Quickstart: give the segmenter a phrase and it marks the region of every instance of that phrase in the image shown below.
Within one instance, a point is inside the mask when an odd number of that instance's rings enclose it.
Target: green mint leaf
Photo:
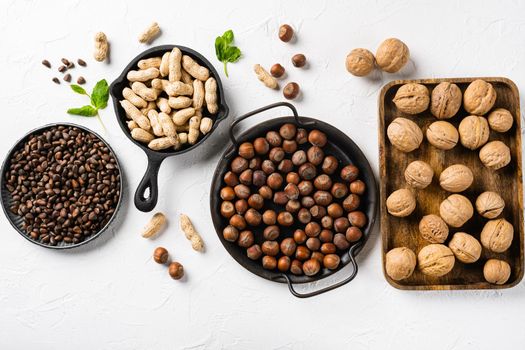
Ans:
[[[89,95],[85,90],[85,89],[78,85],[72,84],[70,86],[73,91],[79,94],[89,96]]]
[[[226,57],[228,62],[233,63],[239,60],[240,56],[241,56],[241,52],[239,48],[235,46],[231,46],[226,49]]]
[[[229,30],[225,32],[222,37],[227,45],[228,45],[232,43],[234,39],[234,35],[232,30]]]
[[[222,36],[218,36],[215,40],[215,48],[217,59],[223,63],[225,74],[228,78],[227,63],[233,63],[239,60],[241,56],[241,51],[238,47],[231,45],[234,39],[234,34],[232,30],[227,30]]]
[[[72,108],[67,110],[68,115],[69,114],[81,116],[90,117],[96,116],[98,114],[98,110],[92,106],[91,105],[87,105],[79,108]]]
[[[222,62],[224,61],[224,50],[226,46],[222,37],[217,37],[215,41],[215,48],[217,59]]]
[[[104,109],[107,105],[108,100],[109,96],[109,87],[107,82],[105,79],[101,79],[95,86],[91,94],[91,104],[97,109]]]

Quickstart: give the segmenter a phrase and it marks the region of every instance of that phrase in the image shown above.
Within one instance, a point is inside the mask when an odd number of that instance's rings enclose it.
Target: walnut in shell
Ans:
[[[431,244],[422,248],[418,254],[418,269],[424,274],[429,276],[438,277],[444,276],[451,271],[454,266],[455,260],[453,252],[446,246],[442,244]]]
[[[401,86],[397,91],[393,101],[397,108],[402,112],[413,115],[425,111],[428,107],[430,100],[429,92],[427,87],[421,84],[413,83],[409,83]]]
[[[497,132],[502,132],[500,133],[506,132],[512,127],[513,123],[513,117],[511,113],[507,109],[501,108],[495,108],[488,116],[488,121],[490,128]]]
[[[373,55],[369,50],[361,48],[356,48],[351,51],[347,56],[345,61],[347,71],[354,75],[360,77],[368,75],[373,69],[375,64],[375,59]]]
[[[463,232],[456,232],[453,236],[451,240],[448,245],[458,260],[464,263],[474,263],[479,259],[481,255],[482,247],[478,240],[471,235]]]
[[[490,191],[486,191],[479,195],[475,203],[476,209],[479,214],[484,217],[489,219],[493,219],[499,216],[502,212],[505,206],[505,203],[502,197],[498,194],[494,192]]]
[[[456,129],[451,123],[444,121],[437,121],[430,124],[426,132],[426,136],[428,141],[434,146],[439,149],[446,150],[450,150],[457,144],[459,137],[458,131]]]
[[[490,220],[485,224],[483,228],[480,236],[481,244],[486,248],[493,252],[497,253],[501,253],[507,250],[510,246],[512,242],[514,230],[512,225],[504,219],[497,219],[493,220]]]
[[[488,122],[484,117],[480,116],[471,115],[466,117],[460,122],[459,129],[460,140],[462,145],[467,148],[473,150],[478,148],[484,145],[488,141],[490,132]]]
[[[389,73],[393,73],[397,72],[408,62],[410,55],[408,47],[404,43],[398,39],[394,38],[389,38],[382,42],[377,50],[376,55],[376,61],[379,67],[384,71]]]
[[[453,117],[458,111],[461,106],[462,100],[462,95],[461,91],[457,85],[449,82],[440,82],[432,91],[431,96],[430,111],[436,118],[441,119],[447,119]]]
[[[453,194],[446,198],[440,205],[440,215],[443,220],[450,226],[455,227],[460,227],[472,217],[474,210],[472,205],[470,201],[464,196],[457,194]]]
[[[478,79],[469,84],[469,85],[465,91],[463,98],[463,103],[465,110],[469,113],[477,115],[483,115],[487,113],[493,107],[496,100],[497,94],[495,90],[491,84],[482,80]]]
[[[405,118],[400,117],[393,120],[390,124],[387,129],[387,135],[392,145],[398,149],[403,152],[411,152],[419,147],[423,139],[423,135],[421,130],[417,124],[410,120]]]
[[[423,189],[427,187],[432,181],[434,173],[433,169],[431,168],[429,164],[423,161],[416,160],[410,163],[405,170],[404,174],[407,184],[412,187],[418,189]]]
[[[423,238],[431,243],[443,243],[447,239],[449,232],[448,226],[446,224],[439,216],[432,214],[424,216],[419,223],[419,232]]]
[[[511,272],[511,268],[509,264],[505,261],[497,259],[488,259],[484,266],[483,273],[485,278],[487,282],[494,284],[501,285],[507,282],[510,277]]]
[[[491,141],[481,148],[479,155],[480,159],[484,165],[488,168],[493,170],[497,170],[504,167],[510,163],[511,158],[510,149],[503,142],[499,141]]]
[[[406,189],[400,189],[395,191],[387,198],[386,203],[387,209],[390,214],[397,217],[405,217],[411,214],[414,210],[416,206],[416,200],[413,194],[410,190]]]
[[[416,264],[416,256],[414,252],[410,249],[405,247],[399,247],[391,250],[386,254],[385,261],[385,270],[388,276],[394,280],[398,281],[399,280],[405,279],[411,276],[415,268]]]
[[[466,190],[472,184],[474,179],[472,171],[467,166],[460,164],[455,164],[446,168],[441,174],[439,179],[441,187],[445,190],[451,192],[461,192]]]

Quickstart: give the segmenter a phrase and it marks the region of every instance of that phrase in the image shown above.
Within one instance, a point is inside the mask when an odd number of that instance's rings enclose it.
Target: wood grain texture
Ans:
[[[514,83],[507,78],[471,78],[400,80],[393,81],[383,87],[379,97],[380,208],[382,240],[383,272],[386,253],[392,248],[405,246],[411,249],[417,254],[423,246],[430,244],[419,235],[418,224],[422,216],[429,214],[439,214],[439,204],[450,194],[439,187],[439,176],[444,169],[453,164],[463,164],[471,168],[475,177],[474,182],[463,194],[474,204],[478,195],[485,191],[493,191],[502,195],[506,205],[501,217],[509,221],[514,226],[514,237],[510,249],[501,254],[493,253],[484,248],[480,259],[475,264],[463,264],[457,260],[452,271],[443,277],[438,278],[427,276],[416,270],[410,278],[400,281],[393,281],[385,272],[385,277],[390,284],[396,288],[406,290],[498,289],[512,287],[521,281],[524,272],[523,265],[524,258],[523,201],[519,92]],[[499,107],[508,109],[514,117],[514,126],[507,133],[498,133],[491,130],[489,141],[500,140],[510,147],[512,160],[509,165],[497,171],[485,168],[479,159],[479,149],[472,151],[462,146],[460,142],[451,150],[447,151],[440,150],[429,144],[425,138],[419,149],[409,153],[404,153],[393,147],[387,137],[386,130],[391,121],[398,117],[406,117],[417,123],[425,134],[428,125],[437,120],[428,110],[416,116],[406,116],[398,110],[392,100],[399,87],[407,83],[418,83],[426,85],[430,91],[439,83],[445,81],[456,83],[463,93],[471,81],[482,79],[492,84],[497,91],[497,98],[494,108]],[[387,212],[385,202],[389,194],[400,188],[408,188],[404,178],[404,171],[407,165],[414,160],[423,160],[430,164],[435,173],[432,184],[425,189],[416,191],[417,207],[408,218],[395,218]],[[486,282],[483,276],[483,265],[488,258],[498,258],[507,261],[512,269],[510,278],[505,285],[494,285]],[[447,245],[455,232],[466,232],[479,239],[480,233],[487,220],[475,211],[474,216],[461,228],[450,228]],[[447,120],[457,128],[461,120],[469,114],[462,107],[455,117]]]

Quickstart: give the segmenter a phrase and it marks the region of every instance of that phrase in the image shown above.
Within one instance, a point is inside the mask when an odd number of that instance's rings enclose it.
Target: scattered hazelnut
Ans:
[[[333,243],[327,242],[328,243],[323,243],[320,248],[320,251],[324,254],[331,254],[335,253],[337,248],[336,247]]]
[[[316,146],[311,146],[307,151],[307,158],[309,162],[316,166],[321,164],[323,162],[324,158],[324,152],[320,147]]]
[[[331,230],[327,229],[323,229],[319,235],[319,240],[324,243],[328,243],[333,241],[333,233]],[[328,218],[331,220],[331,218],[327,217]]]
[[[295,200],[299,198],[299,191],[298,186],[292,183],[288,183],[285,188],[284,191],[288,199],[293,200]]]
[[[295,138],[297,143],[300,145],[301,145],[307,142],[308,133],[305,129],[301,128],[300,127],[297,131],[296,138]]]
[[[275,211],[269,209],[264,212],[262,218],[263,222],[267,225],[275,225],[277,221],[277,215]]]
[[[295,54],[292,58],[291,60],[293,65],[296,67],[300,68],[305,66],[306,64],[306,58],[304,54]]]
[[[289,226],[293,225],[294,221],[294,219],[291,213],[284,211],[286,212],[280,212],[277,217],[277,220],[280,225],[288,227]]]
[[[505,207],[505,203],[502,197],[496,193],[490,191],[486,191],[479,195],[475,203],[476,209],[479,214],[484,217],[490,219],[494,219],[500,215]]]
[[[302,244],[306,242],[307,238],[308,238],[304,230],[298,229],[294,231],[293,237],[294,241],[298,244]]]
[[[318,219],[320,219],[327,214],[326,208],[322,206],[318,205],[314,205],[310,208],[310,212],[313,218]],[[308,197],[303,197],[303,201],[302,202],[304,207],[304,199]]]
[[[314,179],[317,174],[317,171],[315,166],[311,163],[305,163],[299,167],[298,172],[302,179],[306,180],[310,180]]]
[[[178,262],[171,262],[168,269],[169,274],[173,279],[177,280],[181,279],[184,275],[184,269],[182,265]]]
[[[332,185],[331,193],[334,197],[335,198],[339,199],[345,197],[348,193],[348,187],[345,185],[341,183],[336,183]]]
[[[262,265],[264,269],[273,270],[277,267],[277,261],[275,257],[271,256],[264,256],[262,260]]]
[[[235,206],[236,213],[242,215],[249,209],[249,206],[246,200],[245,199],[241,199],[236,201],[234,206]]]
[[[301,203],[303,207],[308,208],[312,208],[314,205],[315,207],[315,202],[313,198],[310,196],[305,196],[301,198]]]
[[[266,138],[267,142],[273,147],[277,147],[281,146],[282,140],[282,138],[278,132],[274,131],[269,131],[268,133],[267,131]]]
[[[291,259],[287,256],[283,256],[278,259],[277,266],[278,270],[282,272],[287,272],[290,268],[291,263]]]
[[[483,269],[483,273],[485,278],[487,282],[494,284],[501,285],[506,283],[510,277],[511,271],[510,265],[505,261],[497,259],[489,259],[485,264]]]
[[[239,215],[240,214],[236,214],[231,217],[229,222],[231,226],[232,226],[238,229],[239,230],[244,230],[246,227],[246,222],[243,216]]]
[[[273,197],[273,193],[272,189],[268,186],[261,186],[258,191],[261,196],[265,199],[270,199]]]
[[[296,213],[301,209],[301,205],[300,201],[296,200],[290,200],[286,203],[285,210],[291,213]]]
[[[514,119],[511,113],[507,110],[503,108],[495,108],[488,116],[488,121],[490,128],[497,132],[503,133],[508,131],[512,127]]]
[[[169,253],[168,252],[165,248],[161,247],[157,247],[154,251],[153,257],[155,262],[159,263],[160,264],[164,264],[168,261],[169,257]]]
[[[291,183],[297,185],[299,184],[301,180],[299,174],[298,174],[295,172],[289,172],[286,176],[286,181],[287,183]]]
[[[306,235],[309,237],[316,237],[320,234],[321,230],[321,229],[320,225],[316,222],[311,222],[306,225],[304,230]]]
[[[410,163],[405,170],[404,174],[407,184],[412,187],[416,189],[423,189],[427,187],[432,181],[434,173],[433,169],[431,168],[429,164],[423,161],[416,160]]]
[[[382,42],[377,50],[375,58],[378,66],[384,71],[390,73],[396,73],[408,62],[410,55],[408,47],[404,43],[398,39],[394,38],[389,38]]]
[[[325,146],[327,142],[327,138],[326,134],[318,130],[312,130],[308,135],[308,140],[312,145],[320,147],[324,147]]]
[[[311,258],[314,259],[318,260],[321,265],[323,263],[324,255],[324,254],[319,251],[315,251],[311,253]]]
[[[269,150],[269,145],[265,138],[259,137],[254,140],[253,144],[255,152],[260,155],[265,155]]]
[[[231,171],[235,172],[234,173],[238,174],[247,169],[248,167],[248,161],[245,159],[239,156],[239,157],[234,158],[231,164]]]
[[[261,167],[262,171],[267,175],[269,175],[276,171],[276,167],[274,163],[271,160],[267,159],[262,162]]]
[[[445,150],[449,150],[453,148],[457,144],[459,137],[458,131],[456,129],[451,123],[444,121],[437,121],[430,124],[426,132],[426,136],[428,141],[434,146],[439,149]]]
[[[271,75],[276,78],[279,78],[283,76],[285,72],[285,69],[281,64],[277,63],[271,67],[270,72]]]
[[[497,94],[495,90],[491,84],[482,80],[478,79],[469,84],[463,95],[463,105],[466,111],[471,114],[479,115],[483,115],[487,113],[493,107],[496,100]]]
[[[375,59],[373,55],[369,50],[361,48],[356,48],[349,53],[346,58],[345,64],[347,71],[355,76],[361,77],[369,74],[374,68],[375,63]]]
[[[356,180],[359,175],[359,170],[356,166],[352,165],[347,165],[341,170],[340,175],[343,180],[348,182],[352,182]]]
[[[299,166],[307,162],[307,156],[305,151],[303,150],[297,150],[292,156],[292,162],[294,165]]]
[[[264,204],[264,198],[259,194],[252,194],[248,199],[248,205],[252,208],[258,210],[262,209],[262,208]]]
[[[318,205],[325,206],[329,205],[332,201],[333,199],[332,195],[329,192],[325,191],[316,191],[313,196],[314,200]]]
[[[285,154],[284,150],[280,147],[275,147],[271,149],[269,155],[269,159],[273,162],[278,163],[282,161],[284,159],[285,155]]]
[[[303,274],[302,265],[301,261],[295,259],[295,260],[292,261],[290,268],[290,272],[295,275],[301,275]]]
[[[227,225],[223,230],[223,235],[224,239],[230,242],[234,242],[238,239],[239,235],[239,231],[234,227],[231,225]]]
[[[348,219],[345,217],[340,217],[336,219],[335,218],[333,226],[335,231],[338,233],[345,233],[348,228],[350,227],[350,223]]]
[[[462,100],[462,95],[461,91],[457,85],[449,82],[441,82],[433,89],[431,95],[430,110],[433,115],[439,119],[448,119],[454,116],[458,111],[461,106]]]
[[[350,246],[350,244],[345,237],[345,234],[341,233],[336,233],[334,236],[333,241],[334,245],[340,250],[345,250],[349,248]]]
[[[410,190],[406,189],[400,189],[395,191],[387,198],[386,203],[387,209],[390,214],[397,217],[405,217],[411,214],[414,210],[416,206],[416,200],[413,194]]]
[[[285,152],[290,154],[296,152],[298,146],[295,140],[284,140],[282,147]]]
[[[367,218],[365,214],[363,212],[359,211],[353,211],[348,214],[347,217],[351,225],[355,226],[359,228],[363,228],[367,223]]]
[[[257,244],[255,244],[253,245],[247,249],[247,256],[252,260],[257,260],[262,256],[262,252],[261,247]]]
[[[412,115],[414,115],[425,111],[428,107],[430,100],[430,95],[428,89],[425,85],[414,83],[409,83],[401,86],[397,91],[393,100],[394,103],[399,111]]]
[[[474,150],[484,145],[488,141],[490,133],[489,126],[487,121],[485,117],[479,116],[471,115],[464,118],[460,123],[458,128],[461,144],[465,147],[471,150]]]
[[[278,242],[274,241],[266,240],[268,241],[264,241],[261,247],[263,253],[270,256],[276,256],[279,252],[280,251]]]
[[[455,227],[460,227],[468,221],[473,215],[473,208],[471,202],[465,197],[461,195],[457,194],[453,194],[446,198],[440,205],[440,215],[443,220],[450,226]]]
[[[295,125],[290,123],[286,123],[281,126],[279,132],[282,138],[287,139],[285,140],[290,140],[294,139],[296,135],[297,129]]]
[[[292,169],[293,171],[293,164],[291,160],[289,159],[284,159],[279,163],[278,168],[278,170],[282,173],[289,173]]]
[[[235,208],[233,204],[229,201],[223,201],[221,204],[221,206],[220,211],[222,216],[226,218],[230,218],[231,216],[235,214]]]
[[[451,192],[462,192],[471,186],[474,180],[474,176],[471,170],[467,166],[460,164],[455,164],[446,168],[441,174],[439,179],[441,187],[445,190]]]
[[[294,32],[293,28],[291,26],[287,24],[284,24],[280,26],[279,31],[279,39],[284,42],[288,42],[293,38]]]
[[[310,222],[311,220],[311,215],[308,209],[306,208],[301,208],[298,212],[297,217],[299,222],[306,224]]]
[[[239,149],[238,154],[242,157],[246,159],[250,159],[254,157],[255,155],[254,147],[252,143],[248,142],[243,142],[239,147]]]
[[[311,251],[306,247],[304,246],[299,246],[296,248],[295,257],[299,260],[304,261],[310,258]]]
[[[253,232],[248,230],[246,230],[239,233],[238,242],[239,247],[247,248],[253,245],[255,240],[254,237]]]
[[[314,187],[311,181],[303,180],[297,186],[299,190],[301,196],[307,196],[313,192]]]
[[[283,181],[282,175],[281,175],[278,173],[273,173],[269,175],[267,179],[267,184],[271,189],[276,190],[282,187]]]
[[[237,197],[241,199],[247,199],[250,195],[250,188],[247,186],[243,184],[240,184],[234,187],[234,192]]]
[[[415,268],[416,264],[416,256],[414,252],[410,249],[405,247],[400,247],[389,250],[385,257],[385,271],[388,276],[394,280],[397,281],[407,278],[411,276]]]
[[[419,223],[419,231],[423,239],[427,240],[431,243],[443,243],[447,238],[449,233],[449,229],[443,219],[436,215],[430,214],[423,217]]]
[[[344,209],[348,212],[354,211],[355,210],[359,207],[360,203],[360,197],[355,194],[351,194],[343,201],[342,205]],[[389,201],[387,199],[387,207],[388,205]],[[408,200],[411,198],[406,198],[404,199]],[[394,200],[394,199],[395,198],[391,199]],[[399,207],[396,208],[399,209]],[[414,202],[415,204],[415,199]]]
[[[331,203],[327,208],[327,212],[328,214],[331,218],[336,219],[343,216],[344,212],[343,213],[343,209],[340,204],[336,203]]]
[[[324,256],[323,261],[323,266],[331,270],[337,269],[340,263],[340,257],[336,254],[328,254]]]
[[[387,135],[390,141],[394,147],[403,152],[411,152],[419,147],[423,139],[423,135],[421,130],[417,124],[410,120],[402,117],[398,117],[390,123],[387,129]]]
[[[333,228],[333,224],[334,222],[333,218],[327,215],[326,215],[321,218],[321,226],[326,229],[331,229]]]
[[[493,170],[497,170],[504,167],[510,163],[511,159],[510,148],[500,141],[491,141],[481,148],[479,153],[479,157],[485,167]]]
[[[266,174],[261,170],[257,170],[253,172],[253,176],[252,181],[253,185],[260,188],[261,187],[265,184],[266,184],[267,178]]]
[[[455,260],[453,252],[446,246],[442,244],[431,244],[422,248],[418,254],[418,267],[421,272],[426,275],[436,277],[440,277],[445,275],[451,271],[454,266]]]
[[[221,199],[225,200],[226,201],[230,201],[234,199],[235,197],[235,193],[233,188],[228,186],[221,189],[220,194]]]
[[[283,91],[283,95],[286,99],[290,100],[294,99],[299,95],[300,91],[300,86],[295,82],[289,82],[284,86]]]
[[[263,232],[263,236],[265,240],[269,240],[271,241],[275,240],[279,237],[280,233],[280,229],[279,226],[275,225],[271,225],[266,227]]]
[[[239,180],[242,184],[247,185],[251,185],[253,180],[253,170],[251,169],[245,169],[239,176]]]
[[[514,229],[511,223],[510,223],[504,219],[497,219],[493,220],[489,220],[484,226],[480,235],[481,244],[487,249],[493,252],[498,253],[502,253],[506,251],[510,246],[513,239]]]
[[[334,174],[338,167],[338,159],[333,156],[328,156],[326,157],[325,157],[322,164],[322,168],[323,172],[329,175],[330,175]]]
[[[283,239],[280,245],[280,249],[283,254],[287,256],[292,256],[295,252],[297,245],[294,239],[292,238],[286,238],[284,239]]]
[[[312,251],[316,251],[320,249],[321,245],[321,244],[320,240],[316,237],[311,237],[307,239],[306,244],[307,248],[311,250]]]
[[[360,180],[356,180],[356,181],[351,182],[349,186],[350,192],[354,194],[361,195],[366,191],[366,186],[364,182]]]
[[[352,226],[348,228],[345,233],[345,238],[350,242],[355,242],[362,238],[362,232],[358,227]]]
[[[228,171],[224,176],[224,180],[227,186],[233,187],[240,183],[236,174],[230,171]]]
[[[309,259],[303,263],[303,270],[305,274],[305,275],[310,276],[316,275],[320,270],[320,264],[318,260],[316,259]]]
[[[480,258],[482,249],[481,245],[477,239],[470,235],[466,233],[462,232],[456,232],[453,236],[451,240],[448,245],[458,260],[464,263],[474,263]]]
[[[278,205],[285,205],[288,201],[289,199],[284,191],[274,192],[273,202]]]

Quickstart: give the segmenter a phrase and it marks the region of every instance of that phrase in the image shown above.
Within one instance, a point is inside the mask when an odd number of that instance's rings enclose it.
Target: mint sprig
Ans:
[[[223,62],[225,74],[228,78],[227,63],[233,63],[238,61],[241,56],[241,51],[238,47],[231,45],[234,39],[234,35],[232,30],[227,30],[222,36],[218,36],[215,41],[215,47],[216,55],[219,61]]]
[[[74,84],[70,85],[72,90],[76,93],[82,95],[87,95],[90,99],[90,105],[86,105],[82,107],[76,108],[71,108],[67,110],[68,114],[87,117],[97,117],[103,128],[105,131],[105,127],[98,113],[100,109],[103,109],[107,107],[109,96],[109,87],[107,82],[104,78],[95,84],[90,96],[83,87]]]

